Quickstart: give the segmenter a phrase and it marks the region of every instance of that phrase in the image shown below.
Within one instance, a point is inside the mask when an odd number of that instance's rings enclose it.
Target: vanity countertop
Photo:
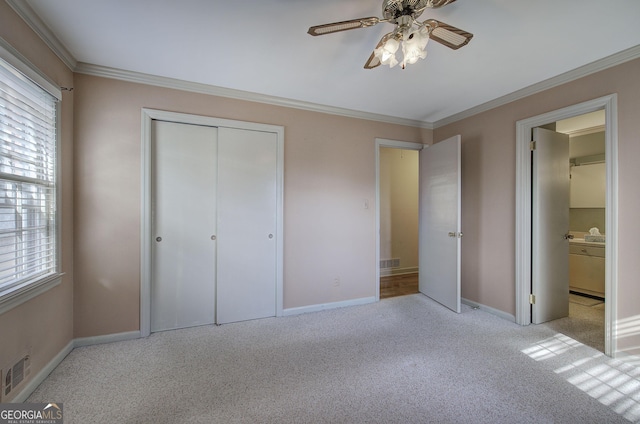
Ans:
[[[575,238],[569,240],[570,244],[581,245],[591,246],[596,247],[605,247],[605,242],[589,242],[584,240],[584,238]]]

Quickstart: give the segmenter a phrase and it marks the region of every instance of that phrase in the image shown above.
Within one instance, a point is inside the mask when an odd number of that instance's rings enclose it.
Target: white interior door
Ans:
[[[420,205],[419,240],[420,251],[419,256],[419,291],[459,314],[461,310],[460,297],[460,264],[461,236],[461,136],[458,135],[432,145],[422,150],[420,154]]]
[[[228,128],[219,128],[218,159],[218,234],[217,323],[225,323],[267,317],[276,315],[276,233],[277,215],[276,188],[277,137],[274,133]]]
[[[569,161],[569,135],[535,127],[533,133],[535,148],[533,152],[532,171],[532,293],[535,297],[535,302],[532,306],[532,323],[536,324],[568,316],[569,284],[568,260],[569,256],[569,241],[565,237],[569,229],[570,170]]]
[[[157,121],[153,121],[152,161],[152,225],[153,229],[151,301],[151,332],[215,323],[215,268],[216,244],[210,237],[215,234],[216,218],[216,148],[217,128]]]

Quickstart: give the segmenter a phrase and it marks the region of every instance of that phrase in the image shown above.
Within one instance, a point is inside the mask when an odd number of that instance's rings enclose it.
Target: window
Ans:
[[[4,303],[19,303],[41,292],[46,285],[58,277],[58,250],[56,217],[57,181],[56,157],[57,135],[56,124],[57,98],[5,61],[0,58],[0,312]]]

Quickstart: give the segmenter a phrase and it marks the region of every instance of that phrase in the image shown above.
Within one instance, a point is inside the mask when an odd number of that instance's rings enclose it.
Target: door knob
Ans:
[[[212,235],[211,238],[211,240],[215,241],[217,239],[216,235]]]
[[[274,235],[273,234],[269,234],[268,237],[269,239],[273,239]]]
[[[162,237],[156,237],[156,242],[161,242],[162,241]]]

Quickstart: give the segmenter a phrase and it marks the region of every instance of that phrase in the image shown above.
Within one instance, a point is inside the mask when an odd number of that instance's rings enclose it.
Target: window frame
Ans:
[[[56,119],[55,140],[56,157],[55,170],[55,198],[56,208],[54,220],[55,268],[53,273],[27,280],[0,291],[0,315],[41,294],[60,284],[62,279],[61,260],[60,204],[61,198],[60,182],[61,172],[60,146],[61,132],[60,128],[61,116],[61,89],[9,44],[4,39],[0,38],[0,59],[5,63],[0,63],[0,66],[8,65],[55,98]]]

